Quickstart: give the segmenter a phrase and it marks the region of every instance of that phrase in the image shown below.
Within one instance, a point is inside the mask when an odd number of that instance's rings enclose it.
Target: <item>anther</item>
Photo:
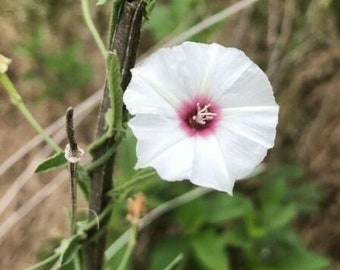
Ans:
[[[192,117],[193,120],[197,122],[197,123],[201,125],[205,125],[206,123],[206,121],[212,120],[215,115],[216,117],[216,113],[209,112],[209,110],[208,110],[211,105],[210,103],[206,105],[202,108],[201,107],[200,103],[198,103],[196,104],[197,108],[197,114]]]
[[[210,103],[206,105],[202,108],[200,103],[197,103],[196,105],[197,113],[191,117],[188,121],[191,127],[195,129],[200,129],[204,127],[207,123],[207,121],[213,120],[214,116],[216,116],[216,113],[211,112],[210,113],[209,108],[211,105]]]

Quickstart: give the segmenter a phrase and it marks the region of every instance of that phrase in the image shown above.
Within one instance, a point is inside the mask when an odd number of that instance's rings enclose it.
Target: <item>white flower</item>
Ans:
[[[130,120],[129,125],[137,139],[137,168],[153,167],[163,179],[170,181],[188,179],[194,184],[227,192],[231,195],[235,180],[248,176],[265,157],[268,149],[273,147],[278,117],[278,106],[274,99],[272,88],[264,72],[241,51],[234,48],[226,48],[217,44],[210,45],[191,42],[186,42],[181,45],[160,50],[152,55],[139,67],[132,69],[132,79],[124,95],[124,101],[130,113],[135,116]]]

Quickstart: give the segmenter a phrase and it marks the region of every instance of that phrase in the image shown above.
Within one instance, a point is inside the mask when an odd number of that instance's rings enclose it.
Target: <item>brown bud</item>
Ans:
[[[142,217],[146,212],[146,203],[145,196],[142,194],[144,193],[139,192],[133,197],[135,198],[129,198],[127,202],[127,213],[128,211],[127,217],[128,221],[132,224],[138,225]]]

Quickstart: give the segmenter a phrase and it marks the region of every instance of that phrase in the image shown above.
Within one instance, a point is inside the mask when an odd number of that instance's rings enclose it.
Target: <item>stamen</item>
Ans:
[[[216,113],[211,112],[210,113],[209,108],[211,105],[210,103],[206,105],[202,108],[200,103],[196,103],[197,113],[190,118],[189,117],[188,122],[193,129],[199,130],[205,127],[208,121],[214,120],[213,119],[215,115],[216,117]]]
[[[198,124],[202,125],[202,126],[206,125],[206,121],[212,120],[216,114],[216,113],[209,112],[208,108],[212,105],[210,103],[206,105],[202,108],[201,107],[200,103],[198,103],[196,104],[197,108],[197,114],[192,117],[192,121],[193,120]]]

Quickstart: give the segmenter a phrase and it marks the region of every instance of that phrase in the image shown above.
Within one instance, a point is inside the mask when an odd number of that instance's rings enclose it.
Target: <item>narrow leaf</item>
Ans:
[[[74,235],[70,238],[62,240],[61,244],[56,250],[57,253],[61,254],[61,266],[65,265],[71,262],[74,258],[79,250],[81,246],[81,244],[80,242],[81,236],[76,234],[77,235]]]
[[[86,198],[89,198],[89,189],[90,177],[87,171],[83,166],[79,165],[77,167],[77,181],[79,186],[83,192]]]
[[[107,56],[106,65],[107,86],[109,90],[111,107],[107,111],[105,115],[105,120],[107,131],[99,138],[92,143],[89,147],[89,151],[92,152],[97,149],[109,138],[113,136],[115,131],[120,131],[125,130],[122,128],[123,114],[123,92],[121,86],[121,79],[119,61],[116,52],[108,52]]]
[[[45,172],[49,170],[55,169],[66,165],[67,163],[67,161],[64,156],[64,152],[59,152],[43,161],[39,164],[35,170],[36,173],[41,172]]]
[[[108,84],[110,93],[112,113],[112,116],[107,118],[114,122],[107,123],[109,127],[115,128],[117,129],[121,129],[122,125],[123,92],[121,86],[121,78],[119,61],[116,53],[109,53],[107,57],[107,70]]]
[[[156,1],[158,0],[147,0],[147,5],[145,15],[144,13],[144,18],[147,20],[151,19],[150,18],[151,13],[153,10],[156,4]]]
[[[182,262],[183,258],[184,258],[182,253],[180,253],[165,269],[163,270],[175,270],[179,265]]]
[[[328,268],[330,264],[330,260],[327,258],[313,252],[305,251],[301,251],[303,252],[296,252],[292,254],[287,255],[281,260],[280,261],[276,267],[277,270],[287,270],[285,269],[294,270],[301,270],[299,269],[308,270],[319,270]]]

